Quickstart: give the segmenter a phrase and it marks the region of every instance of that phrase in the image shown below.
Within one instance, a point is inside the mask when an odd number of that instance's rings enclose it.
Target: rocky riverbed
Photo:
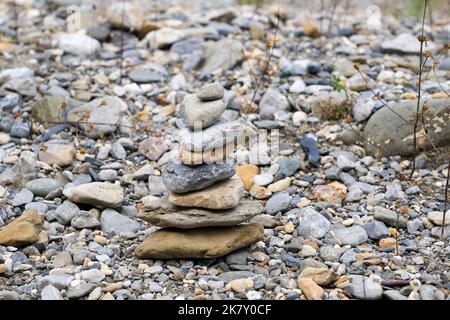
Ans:
[[[317,7],[280,1],[256,6],[224,1],[133,1],[27,0],[0,2],[0,299],[179,300],[348,299],[449,300],[450,213],[444,194],[450,156],[450,61],[448,54],[449,17],[444,10],[433,10],[433,25],[425,20],[426,54],[421,85],[421,117],[416,139],[419,153],[415,156],[413,124],[416,115],[421,25],[419,17],[382,15],[378,26],[362,5],[338,6],[331,25]],[[415,160],[415,173],[408,178]]]

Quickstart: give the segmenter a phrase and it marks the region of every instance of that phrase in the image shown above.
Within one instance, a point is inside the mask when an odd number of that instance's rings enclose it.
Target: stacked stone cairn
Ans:
[[[136,256],[145,259],[211,259],[219,257],[263,239],[263,225],[245,222],[263,212],[264,208],[258,201],[241,200],[245,193],[243,182],[236,174],[235,164],[229,162],[230,150],[244,131],[238,121],[227,121],[221,117],[227,105],[223,87],[215,82],[201,88],[198,93],[186,95],[179,109],[179,115],[187,126],[180,131],[180,161],[174,161],[166,165],[163,169],[162,177],[165,187],[170,191],[169,195],[146,204],[146,210],[140,213],[140,218],[154,225],[162,228],[150,234],[136,249]]]

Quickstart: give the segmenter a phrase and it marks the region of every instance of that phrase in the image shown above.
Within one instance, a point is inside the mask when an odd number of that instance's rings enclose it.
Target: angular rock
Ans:
[[[37,101],[34,105],[32,111],[32,117],[36,120],[40,122],[46,127],[50,127],[54,126],[56,122],[65,121],[67,117],[67,113],[71,110],[77,107],[79,105],[75,101],[69,98],[60,96],[46,96]]]
[[[135,251],[138,258],[145,259],[210,259],[219,257],[263,239],[263,226],[258,224],[248,224],[229,227],[216,227],[196,229],[181,230],[173,229],[164,229],[156,231],[146,238],[143,243],[138,246]]]
[[[150,137],[140,142],[139,147],[139,152],[151,160],[158,160],[165,152],[169,150],[169,146],[165,139],[154,137]]]
[[[58,222],[63,225],[66,225],[70,223],[72,219],[80,210],[77,205],[72,202],[68,200],[65,200],[55,211],[55,216]]]
[[[317,285],[322,286],[327,286],[331,283],[335,281],[339,278],[338,274],[332,270],[325,268],[317,268],[307,267],[300,273],[299,278],[308,278],[313,280]]]
[[[321,300],[325,294],[324,290],[311,279],[307,278],[301,278],[299,277],[297,281],[298,287],[306,297],[308,301],[309,300]]]
[[[114,132],[119,126],[128,109],[127,104],[119,98],[114,96],[106,96],[104,97],[98,98],[71,110],[68,114],[67,119],[72,122],[81,122],[80,126],[88,137],[93,138],[97,138]]]
[[[42,219],[35,208],[30,210],[26,211],[20,216],[14,220],[5,227],[0,230],[0,245],[11,246],[20,246],[35,242],[39,240],[39,234],[42,229]]]
[[[348,245],[355,246],[365,242],[368,240],[368,236],[366,232],[362,227],[358,225],[354,225],[350,227],[346,228],[338,225],[335,225],[331,227],[324,240],[327,243],[343,245]]]
[[[259,104],[259,113],[261,119],[274,119],[274,114],[278,111],[286,111],[286,112],[290,110],[290,105],[285,95],[282,94],[278,89],[272,88],[268,88],[265,92]]]
[[[100,219],[100,222],[102,231],[108,234],[118,235],[123,232],[129,232],[133,233],[137,231],[140,227],[139,223],[111,209],[107,209],[102,212]]]
[[[373,239],[378,240],[382,238],[388,237],[390,234],[388,229],[383,222],[379,221],[373,220],[371,221],[370,221],[364,225],[364,228],[369,238]]]
[[[313,238],[320,239],[324,237],[327,233],[331,226],[331,222],[322,215],[313,209],[311,208],[302,209],[300,222],[299,226],[297,230],[299,235],[305,238]]]
[[[266,205],[265,210],[267,214],[275,214],[278,212],[286,210],[290,205],[292,198],[287,192],[283,192],[274,195],[267,201]]]
[[[71,226],[77,229],[84,229],[86,228],[91,229],[96,228],[100,226],[100,223],[90,212],[86,211],[81,211],[75,215],[72,219],[71,222]]]
[[[76,153],[76,149],[72,143],[68,144],[54,143],[48,143],[43,144],[44,147],[41,146],[38,155],[39,160],[48,164],[51,165],[55,164],[62,167],[71,165],[73,162]]]
[[[225,38],[215,42],[206,42],[205,47],[204,54],[205,58],[200,67],[200,71],[203,73],[210,74],[219,69],[225,71],[233,68],[242,58],[242,51],[241,53],[243,47],[241,42],[229,38]]]

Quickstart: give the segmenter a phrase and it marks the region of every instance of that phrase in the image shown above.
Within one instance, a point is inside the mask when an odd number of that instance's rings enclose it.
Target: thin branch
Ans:
[[[411,123],[398,113],[385,102],[382,100],[378,93],[375,92],[371,87],[368,82],[364,75],[356,65],[354,67],[359,73],[366,84],[366,86],[372,93],[383,105],[383,106],[387,108],[396,115],[409,125],[413,125]]]
[[[250,104],[251,105],[253,104],[255,99],[258,92],[259,91],[264,79],[264,76],[267,72],[270,66],[270,63],[272,59],[274,50],[276,45],[277,37],[279,28],[280,20],[280,12],[278,9],[277,20],[274,36],[273,44],[268,50],[268,54],[267,62],[256,85],[254,92],[251,99]]]
[[[124,30],[121,30],[120,39],[120,82],[121,86],[123,82],[123,65],[124,47]],[[122,13],[121,20],[122,26],[124,25],[125,13],[125,1],[123,1],[122,4]]]
[[[423,46],[426,39],[424,35],[424,29],[428,0],[425,0],[424,7],[421,34],[418,38],[420,42],[419,65],[419,76],[417,90],[417,100],[416,115],[414,125],[414,134],[413,139],[414,151],[412,163],[412,167],[411,172],[409,178],[411,180],[415,171],[416,164],[415,159],[417,152],[417,130],[419,118],[421,95],[422,71],[423,73]]]
[[[450,162],[449,160],[447,171],[446,185],[445,186],[444,207],[443,216],[441,234],[441,238],[444,239],[445,221],[446,212],[448,208],[448,201],[449,201],[448,197],[448,193],[450,176]]]

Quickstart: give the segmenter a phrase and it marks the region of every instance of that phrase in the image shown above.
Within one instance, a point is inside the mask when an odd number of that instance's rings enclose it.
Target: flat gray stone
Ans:
[[[31,180],[24,186],[29,190],[36,196],[42,197],[46,197],[48,194],[64,185],[63,183],[55,179],[49,178],[38,178],[40,179]]]
[[[177,211],[170,212],[162,212],[163,210],[158,210],[147,212],[141,212],[138,217],[154,225],[161,227],[173,227],[187,229],[214,226],[229,226],[236,225],[242,222],[246,221],[255,216],[262,213],[264,209],[263,206],[256,201],[248,201],[244,200],[235,208],[224,210],[220,210],[186,209],[181,208]]]
[[[355,246],[363,243],[368,240],[368,236],[364,228],[358,225],[354,225],[348,228],[338,225],[333,225],[330,229],[326,236],[324,241],[327,243],[343,245],[348,245]]]
[[[103,232],[110,234],[117,235],[123,232],[129,232],[133,233],[137,231],[140,227],[139,223],[111,209],[107,209],[102,212],[100,219],[101,227]]]
[[[203,101],[198,98],[196,94],[187,94],[184,98],[179,110],[179,114],[183,120],[186,125],[191,129],[202,129],[206,128],[210,126],[217,121],[225,110],[227,105],[227,98],[223,97],[222,99],[211,101]]]
[[[234,165],[220,164],[202,164],[194,167],[181,164],[170,163],[163,169],[162,180],[166,188],[171,191],[177,193],[183,193],[196,190],[200,190],[220,181],[224,180],[233,176],[236,170]]]

